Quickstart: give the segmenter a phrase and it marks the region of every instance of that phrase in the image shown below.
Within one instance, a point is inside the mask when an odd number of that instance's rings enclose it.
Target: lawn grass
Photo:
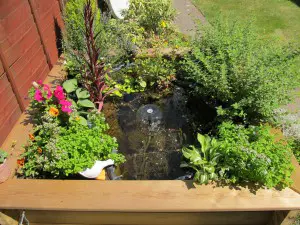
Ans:
[[[264,37],[268,38],[274,36],[285,42],[294,41],[300,44],[300,0],[226,0],[192,0],[195,5],[204,15],[210,22],[221,14],[227,16],[233,20],[244,21],[248,21],[254,18],[254,24],[257,28],[259,33]]]

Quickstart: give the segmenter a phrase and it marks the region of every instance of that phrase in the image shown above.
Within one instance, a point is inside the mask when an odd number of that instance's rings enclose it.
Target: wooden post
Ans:
[[[29,5],[31,10],[32,15],[37,28],[38,33],[40,38],[44,53],[46,56],[47,63],[49,67],[50,71],[51,70],[53,66],[52,65],[50,59],[50,57],[47,51],[44,41],[43,36],[41,30],[40,23],[39,25],[38,17],[35,10],[34,9],[32,0],[28,0]]]
[[[5,58],[1,48],[0,49],[0,59],[2,63],[4,70],[11,85],[13,92],[15,95],[18,103],[22,112],[26,111],[25,110],[25,105],[19,92],[16,84],[15,81],[14,77],[11,70],[10,71],[9,66]]]

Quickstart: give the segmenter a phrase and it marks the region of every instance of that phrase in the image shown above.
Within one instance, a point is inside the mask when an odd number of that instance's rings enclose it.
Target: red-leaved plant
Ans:
[[[84,7],[85,34],[86,48],[86,55],[82,56],[85,60],[86,65],[85,72],[83,75],[83,83],[85,87],[89,92],[91,101],[98,105],[98,111],[101,112],[104,102],[105,98],[110,94],[116,90],[114,89],[109,89],[109,86],[105,82],[105,77],[109,70],[105,68],[105,64],[100,58],[100,49],[96,45],[96,39],[99,34],[95,34],[94,26],[95,14],[93,11],[91,1],[87,0]]]

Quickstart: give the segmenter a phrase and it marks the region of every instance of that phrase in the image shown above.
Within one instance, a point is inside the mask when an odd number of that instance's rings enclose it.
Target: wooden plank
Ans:
[[[250,190],[245,188],[235,189],[228,187],[216,187],[212,184],[199,186],[187,181],[109,181],[103,182],[83,180],[32,180],[12,179],[0,185],[0,208],[13,209],[30,209],[53,210],[78,211],[95,211],[128,212],[206,212],[211,211],[215,212],[220,211],[262,211],[285,210],[293,210],[300,209],[300,195],[288,188],[281,191],[275,190],[259,189],[255,194]]]
[[[300,210],[296,211],[290,211],[281,224],[282,225],[291,225],[295,224],[296,225],[295,222],[297,218],[300,214]]]
[[[31,224],[87,224],[91,225],[104,224],[108,225],[112,224],[137,225],[158,224],[163,225],[167,224],[172,225],[218,225],[257,225],[266,225],[271,217],[272,212],[226,212],[204,213],[130,213],[119,212],[115,213],[109,212],[73,212],[51,211],[25,211],[27,219],[29,220]],[[17,219],[20,213],[17,211],[4,211],[5,213],[13,218]]]
[[[3,225],[18,225],[18,222],[17,221],[13,219],[1,212],[0,213],[0,224]]]
[[[295,168],[294,173],[293,171],[292,178],[294,183],[292,184],[291,189],[292,189],[298,193],[300,194],[300,167],[295,157],[296,156],[292,156],[292,163],[294,164]]]

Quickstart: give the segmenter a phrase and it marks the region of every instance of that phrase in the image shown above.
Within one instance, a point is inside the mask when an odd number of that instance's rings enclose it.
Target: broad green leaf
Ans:
[[[67,80],[63,83],[63,87],[67,93],[70,93],[76,90],[78,86],[77,79],[69,79],[71,80]]]
[[[198,133],[197,135],[197,139],[200,144],[201,144],[201,148],[204,149],[206,149],[206,137],[205,136]]]
[[[90,97],[90,95],[88,91],[86,90],[81,89],[83,88],[78,88],[76,91],[77,98],[80,99],[86,99]]]
[[[78,106],[89,108],[94,108],[95,107],[94,103],[87,99],[83,99],[85,100],[78,100],[77,105],[78,103]]]
[[[87,121],[84,117],[80,116],[79,117],[80,121],[79,119],[80,124],[87,126]]]
[[[146,82],[142,80],[143,81],[139,81],[139,83],[141,87],[146,88],[147,84]]]
[[[206,174],[201,174],[200,177],[200,183],[203,184],[207,184],[208,182],[208,175]]]

